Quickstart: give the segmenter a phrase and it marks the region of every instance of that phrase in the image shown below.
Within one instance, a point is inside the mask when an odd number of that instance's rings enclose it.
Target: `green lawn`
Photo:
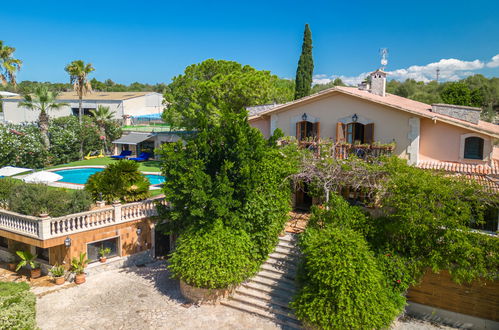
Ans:
[[[104,158],[96,158],[94,159],[77,161],[66,164],[63,164],[46,168],[48,169],[59,168],[63,167],[76,166],[82,166],[105,165],[117,161],[105,156]],[[139,170],[145,172],[160,172],[160,162],[156,160],[149,160],[151,161],[139,162],[140,165]]]

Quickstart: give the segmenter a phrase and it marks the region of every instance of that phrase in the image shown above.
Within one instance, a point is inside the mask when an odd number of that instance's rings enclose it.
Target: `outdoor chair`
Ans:
[[[121,155],[116,155],[110,157],[113,159],[124,159],[129,156],[131,156],[132,152],[129,150],[124,150],[119,154]]]
[[[138,157],[130,158],[128,159],[139,162],[144,161],[150,160],[148,159],[151,158],[151,154],[150,154],[146,152],[142,152]]]

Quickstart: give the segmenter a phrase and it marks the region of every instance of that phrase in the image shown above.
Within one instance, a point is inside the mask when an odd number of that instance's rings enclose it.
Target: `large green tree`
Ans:
[[[19,103],[19,106],[35,111],[39,111],[38,123],[41,132],[44,145],[48,149],[50,145],[49,134],[48,136],[49,124],[49,117],[48,112],[52,110],[57,110],[64,106],[69,105],[66,103],[58,102],[56,101],[58,93],[50,91],[44,86],[40,86],[35,89],[34,94],[25,94],[23,97],[23,101]]]
[[[302,48],[302,50],[298,64],[295,82],[296,82],[295,91],[295,100],[309,95],[311,90],[313,71],[314,67],[312,53],[312,37],[310,29],[308,24],[306,24],[305,27]]]
[[[83,109],[82,104],[83,96],[87,94],[87,93],[91,93],[92,89],[90,82],[88,80],[88,75],[95,70],[90,63],[86,64],[81,60],[76,60],[66,65],[65,70],[70,76],[70,83],[73,84],[73,89],[77,94],[79,98],[79,114],[80,122],[82,121],[83,113]]]
[[[453,104],[458,105],[480,107],[483,103],[483,97],[482,93],[480,89],[471,89],[463,82],[453,82],[447,84],[443,89],[440,94],[443,101],[448,104]]]
[[[203,127],[210,124],[215,124],[220,121],[222,109],[231,109],[231,111],[241,113],[245,112],[245,107],[269,103],[289,101],[289,93],[283,93],[283,90],[289,89],[291,85],[284,83],[276,76],[267,71],[259,71],[248,65],[244,66],[236,62],[230,61],[209,59],[201,63],[188,66],[182,75],[174,77],[165,96],[165,101],[169,103],[164,113],[164,120],[176,127],[184,127],[190,129]]]
[[[9,82],[15,86],[16,84],[16,74],[20,69],[22,65],[22,61],[13,57],[13,53],[14,53],[16,49],[12,47],[5,45],[1,39],[0,41],[0,79],[1,83],[5,86]]]

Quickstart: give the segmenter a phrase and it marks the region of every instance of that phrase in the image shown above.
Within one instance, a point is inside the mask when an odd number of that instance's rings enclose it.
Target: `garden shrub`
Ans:
[[[42,184],[34,184],[20,183],[11,190],[8,200],[8,207],[11,211],[23,214],[37,216],[42,213],[47,213],[52,217],[57,217],[69,214],[82,212],[90,209],[91,203],[91,198],[87,192],[80,190],[73,190],[49,187]]]
[[[84,116],[82,125],[77,116],[68,116],[52,119],[49,121],[49,132],[50,148],[46,150],[42,141],[39,127],[35,124],[18,125],[10,124],[0,124],[0,163],[0,167],[8,165],[15,166],[33,168],[42,168],[46,166],[70,162],[80,159],[80,147],[82,147],[84,155],[104,148],[104,143],[107,143],[108,150],[111,146],[111,142],[121,136],[121,129],[119,125],[116,121],[110,121],[105,123],[105,131],[108,139],[102,140],[99,128],[92,117]]]
[[[16,186],[22,184],[22,181],[6,177],[7,178],[0,178],[0,208],[4,208],[8,207],[9,199]]]
[[[0,330],[23,329],[36,329],[36,311],[35,307],[36,301],[35,295],[29,291],[29,285],[23,282],[19,283],[9,282],[0,282]]]
[[[277,243],[278,235],[283,229],[290,208],[291,194],[290,185],[287,177],[297,168],[294,160],[286,156],[286,152],[269,143],[256,128],[249,127],[245,113],[239,114],[222,111],[219,125],[202,128],[187,141],[164,145],[161,150],[163,175],[168,178],[164,185],[164,192],[172,207],[160,214],[168,220],[161,225],[165,233],[177,233],[182,237],[184,231],[205,233],[217,222],[221,222],[226,230],[248,236],[253,244],[247,246],[249,257],[242,255],[234,259],[236,263],[247,262],[246,268],[252,269],[262,264]],[[213,273],[220,288],[225,280],[225,286],[233,285],[234,281],[228,281],[224,273]],[[190,272],[187,266],[177,272],[179,277],[181,271]],[[243,270],[246,275],[251,274]]]
[[[192,286],[211,289],[220,289],[240,284],[250,276],[255,273],[259,266],[252,258],[251,252],[253,244],[249,235],[241,230],[237,230],[226,227],[219,221],[210,228],[199,230],[192,230],[184,232],[178,240],[175,252],[171,255],[169,268],[173,275]]]
[[[120,160],[108,165],[105,169],[90,176],[85,186],[85,190],[89,192],[94,200],[99,200],[101,192],[103,200],[109,203],[118,200],[125,202],[133,202],[147,199],[150,195],[149,187],[151,182],[139,171],[139,163],[129,160]]]
[[[362,235],[350,229],[331,226],[323,229],[309,228],[302,234],[299,244],[304,257],[299,269],[298,277],[301,286],[291,305],[297,317],[306,323],[324,329],[376,329],[388,327],[394,318],[401,312],[402,308],[398,302],[390,301],[391,292],[385,285],[384,275],[377,265],[376,260]]]

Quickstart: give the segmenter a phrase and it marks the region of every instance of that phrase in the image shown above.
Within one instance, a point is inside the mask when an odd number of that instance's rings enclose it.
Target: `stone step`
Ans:
[[[286,255],[293,257],[298,257],[299,255],[298,249],[295,247],[293,247],[281,246],[279,243],[275,248],[273,252],[276,253],[278,253]]]
[[[271,252],[273,253],[269,254],[269,259],[273,259],[277,261],[288,262],[296,265],[297,264],[299,259],[298,256],[287,254],[282,253],[278,252]]]
[[[296,318],[290,308],[286,306],[282,306],[262,299],[243,295],[236,294],[228,299],[235,301],[245,304],[250,305],[253,307],[259,308],[265,311],[269,311],[272,313],[277,314],[288,317],[288,318],[296,320]]]
[[[291,280],[294,280],[296,276],[296,268],[294,267],[285,267],[284,265],[266,262],[262,265],[260,269],[261,271],[263,270],[271,272],[278,274],[282,274],[285,277]]]
[[[266,284],[255,282],[247,282],[242,285],[242,286],[257,291],[274,296],[278,296],[284,299],[291,299],[291,298],[294,294],[294,290],[290,290],[289,288],[284,288],[272,286]]]
[[[230,300],[220,302],[222,305],[259,316],[270,320],[289,328],[296,329],[300,329],[302,328],[299,322],[294,318],[284,315],[276,313],[272,309],[268,308],[264,309],[242,302],[230,299]]]
[[[295,242],[283,240],[279,240],[277,245],[280,246],[284,247],[295,248],[297,245],[297,243]]]
[[[289,296],[285,297],[271,292],[265,292],[249,287],[244,286],[240,286],[236,291],[237,294],[250,297],[254,299],[258,299],[281,306],[281,307],[289,309],[289,303],[292,297],[293,296]]]
[[[259,284],[266,285],[273,288],[279,289],[290,292],[290,293],[294,294],[295,290],[294,282],[293,284],[287,283],[278,279],[273,279],[262,276],[261,277],[258,273],[257,275],[252,278],[251,278],[249,282],[255,282]]]
[[[264,277],[271,280],[280,281],[278,282],[289,284],[290,286],[294,286],[295,285],[295,281],[286,277],[286,273],[278,273],[271,271],[270,271],[263,269],[256,275],[259,276]]]
[[[297,241],[297,236],[293,234],[287,233],[283,236],[279,236],[279,241],[289,242],[295,244]]]

